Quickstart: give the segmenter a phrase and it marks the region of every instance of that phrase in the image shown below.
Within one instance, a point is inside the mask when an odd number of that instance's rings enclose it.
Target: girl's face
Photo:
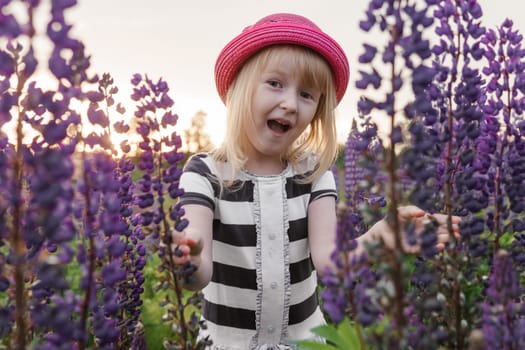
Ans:
[[[256,78],[251,108],[251,118],[248,118],[246,125],[246,135],[249,142],[247,152],[249,168],[250,162],[264,161],[282,168],[282,157],[297,138],[304,132],[315,116],[321,95],[321,91],[317,88],[306,84],[297,71],[292,57],[296,52],[290,51],[283,54],[279,60],[270,60],[266,66]]]

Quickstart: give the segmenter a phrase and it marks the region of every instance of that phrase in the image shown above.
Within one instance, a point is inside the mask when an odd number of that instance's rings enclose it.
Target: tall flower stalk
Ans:
[[[482,57],[483,51],[480,45],[480,40],[485,30],[481,23],[482,10],[477,1],[442,1],[437,4],[435,15],[437,19],[435,30],[440,40],[432,49],[437,80],[425,91],[428,99],[435,101],[431,115],[431,120],[423,115],[426,133],[432,135],[438,146],[434,150],[440,153],[434,160],[428,159],[428,163],[436,169],[435,175],[437,180],[433,186],[438,196],[436,201],[439,205],[431,208],[448,214],[449,232],[451,236],[448,249],[437,262],[442,278],[448,279],[449,283],[441,285],[440,292],[446,299],[447,307],[451,309],[452,322],[441,321],[442,326],[448,325],[448,345],[458,349],[465,349],[467,336],[471,329],[474,310],[467,307],[471,300],[464,302],[469,296],[464,294],[464,287],[472,277],[463,275],[464,270],[473,271],[479,262],[476,255],[470,255],[468,247],[483,246],[483,241],[479,234],[469,234],[463,229],[461,242],[457,245],[451,229],[451,215],[463,215],[462,227],[474,227],[478,219],[476,215],[488,205],[483,188],[485,179],[481,172],[477,171],[472,151],[476,146],[480,135],[479,130],[482,124],[483,114],[479,105],[483,82],[476,64]],[[465,268],[464,258],[471,267]]]
[[[426,8],[414,1],[371,1],[360,27],[366,32],[379,31],[387,38],[383,48],[367,43],[359,60],[364,67],[356,84],[364,92],[359,102],[361,143],[346,151],[345,174],[355,174],[358,165],[366,174],[362,182],[371,190],[386,193],[387,215],[396,236],[395,249],[386,255],[387,263],[376,262],[377,247],[369,247],[368,254],[374,263],[375,281],[364,288],[369,296],[376,296],[368,302],[377,308],[375,323],[389,326],[378,331],[373,322],[356,316],[357,306],[349,307],[342,300],[337,288],[345,286],[355,293],[366,279],[356,279],[352,285],[328,276],[326,292],[327,310],[337,321],[347,316],[337,311],[337,305],[347,308],[347,315],[365,327],[362,334],[365,342],[379,348],[424,348],[444,346],[453,349],[466,349],[469,344],[469,334],[478,327],[480,305],[491,258],[490,252],[510,244],[515,261],[523,261],[523,238],[519,235],[525,227],[519,216],[523,207],[519,189],[522,185],[522,133],[523,89],[521,36],[511,29],[512,25],[508,20],[498,31],[486,31],[481,22],[482,11],[477,1],[427,1]],[[416,238],[409,223],[398,222],[395,208],[407,202],[417,205],[431,213],[440,212],[448,215],[448,231],[451,238],[444,252],[437,255],[435,227],[430,223]],[[369,142],[381,128],[386,128],[385,152],[374,160],[366,156],[357,166],[352,155],[362,144],[371,151],[373,143]],[[421,244],[421,255],[414,259],[400,252],[402,240]],[[461,240],[454,240],[452,227],[452,215],[462,215]],[[362,205],[358,211],[365,219],[370,217],[370,203]],[[350,198],[362,190],[345,186],[345,197]],[[483,56],[491,63],[482,72],[479,67]],[[427,35],[431,29],[437,36],[433,40]],[[341,249],[333,255],[340,256],[345,250]],[[379,168],[375,162],[378,158],[382,162]],[[374,127],[370,117],[380,126]],[[338,248],[347,246],[338,242]],[[444,310],[450,310],[445,317]]]
[[[202,325],[197,314],[202,294],[196,293],[188,297],[183,292],[183,283],[195,270],[194,265],[178,266],[174,263],[173,254],[172,234],[176,231],[183,232],[188,222],[183,218],[184,212],[176,200],[183,194],[183,189],[178,187],[182,171],[179,163],[184,159],[184,155],[180,150],[182,142],[176,131],[170,130],[176,123],[179,117],[172,111],[173,101],[169,95],[169,87],[164,80],[153,81],[149,77],[135,74],[132,80],[133,90],[132,97],[137,107],[134,114],[136,121],[136,131],[140,138],[138,145],[140,149],[138,167],[143,174],[138,182],[137,204],[140,209],[140,225],[153,246],[157,247],[161,263],[159,270],[161,274],[158,288],[166,293],[166,300],[163,304],[166,310],[163,320],[171,324],[174,331],[174,339],[166,339],[164,345],[167,349],[201,350],[209,343],[207,339],[197,340],[199,330]],[[186,311],[193,307],[197,308],[187,316]]]
[[[164,233],[173,226],[182,231],[184,224],[180,208],[168,209],[162,205],[154,217],[140,211],[145,207],[139,192],[133,178],[135,170],[132,142],[122,141],[119,147],[113,144],[113,136],[130,131],[129,120],[114,117],[126,113],[121,104],[115,104],[114,96],[118,91],[109,73],[99,77],[88,72],[90,63],[82,42],[70,36],[72,25],[67,22],[65,12],[77,2],[53,0],[50,4],[50,18],[45,32],[53,45],[47,64],[49,71],[56,80],[56,89],[45,90],[40,86],[35,74],[38,63],[32,46],[39,29],[33,25],[33,16],[41,1],[25,1],[27,15],[19,25],[18,18],[10,13],[9,2],[2,2],[2,30],[0,34],[6,41],[0,52],[0,237],[1,241],[0,258],[0,336],[2,344],[14,349],[100,349],[145,348],[144,329],[140,323],[143,287],[147,252],[152,245],[147,240],[147,217],[166,222]],[[167,84],[161,80],[156,85],[148,81],[155,97],[150,107],[155,111],[166,110],[156,127],[157,132],[165,134],[154,147],[160,162],[154,164],[159,175],[153,187],[161,203],[167,191],[174,201],[181,193],[178,188],[179,164],[184,155],[177,151],[181,142],[173,128],[178,118],[168,109],[174,102],[167,96]],[[154,232],[149,238],[158,246],[159,238]],[[137,154],[147,160],[148,154],[138,148]],[[165,221],[161,213],[169,213],[171,222]],[[187,344],[195,340],[187,336]],[[185,304],[177,308],[184,312]]]
[[[383,303],[384,316],[392,319],[392,341],[382,340],[385,346],[403,347],[404,331],[407,321],[404,310],[407,305],[405,287],[406,282],[404,274],[406,262],[402,253],[403,241],[407,239],[404,235],[407,225],[399,221],[397,208],[406,201],[401,192],[402,184],[400,180],[399,155],[404,138],[403,133],[403,121],[428,108],[421,97],[423,90],[432,81],[433,71],[427,61],[431,54],[429,41],[421,35],[434,22],[427,12],[427,6],[417,6],[416,2],[390,1],[372,1],[366,12],[366,19],[360,22],[360,28],[366,31],[378,30],[386,36],[386,44],[380,50],[369,44],[364,45],[365,52],[359,57],[360,63],[372,66],[368,71],[360,71],[361,75],[356,84],[359,89],[365,90],[377,90],[382,97],[363,97],[358,106],[362,115],[368,116],[374,113],[377,117],[386,119],[387,136],[384,157],[384,171],[387,175],[387,185],[385,189],[387,204],[387,218],[395,236],[394,247],[384,258],[385,263],[379,265],[391,287],[386,289],[385,300],[390,300]],[[403,83],[409,76],[416,99],[414,103],[408,104],[399,98],[400,93],[408,88]],[[381,61],[381,67],[372,65]],[[434,5],[431,0],[426,5]]]
[[[481,154],[489,158],[484,161],[493,163],[493,171],[488,173],[493,197],[494,208],[490,228],[495,235],[493,251],[497,252],[502,247],[504,235],[515,220],[520,220],[520,215],[525,209],[525,201],[520,192],[523,185],[523,178],[520,174],[523,169],[523,141],[524,131],[522,127],[524,119],[523,115],[525,106],[525,74],[523,69],[525,65],[525,52],[522,47],[522,35],[513,29],[513,22],[507,18],[497,30],[489,30],[483,38],[483,43],[487,64],[483,71],[487,78],[486,94],[482,100],[483,110],[485,114],[483,133],[484,137],[480,146]],[[522,232],[518,225],[514,224],[514,233]]]

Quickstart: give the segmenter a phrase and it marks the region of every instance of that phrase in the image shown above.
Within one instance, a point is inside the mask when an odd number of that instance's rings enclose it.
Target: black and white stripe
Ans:
[[[240,171],[233,189],[219,187],[219,180],[228,176],[229,168],[217,166],[208,155],[198,155],[191,158],[186,166],[180,184],[186,193],[181,200],[182,204],[195,204],[204,205],[214,211],[213,234],[213,267],[212,282],[203,290],[205,299],[202,316],[207,320],[208,330],[215,343],[234,344],[247,349],[251,337],[255,334],[257,326],[256,321],[258,287],[256,262],[257,232],[254,211],[254,190],[256,177]],[[287,238],[288,244],[289,282],[290,304],[288,308],[288,340],[306,338],[312,327],[323,322],[317,298],[317,278],[310,255],[307,237],[308,230],[307,217],[308,206],[313,200],[326,196],[336,196],[335,185],[332,173],[328,172],[317,181],[311,184],[305,184],[295,181],[305,175],[291,169],[285,173],[285,187],[288,225]],[[216,339],[219,334],[228,334],[228,339]]]

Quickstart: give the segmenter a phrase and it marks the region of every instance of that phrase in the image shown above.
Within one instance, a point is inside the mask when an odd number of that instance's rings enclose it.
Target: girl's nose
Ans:
[[[283,98],[280,104],[280,108],[287,111],[289,113],[295,113],[297,110],[297,96],[295,92],[291,91],[287,91],[283,96]]]

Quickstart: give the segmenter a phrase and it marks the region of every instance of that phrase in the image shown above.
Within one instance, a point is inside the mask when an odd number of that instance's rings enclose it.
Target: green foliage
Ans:
[[[143,303],[141,313],[141,322],[144,327],[144,332],[148,349],[183,349],[178,347],[181,341],[180,337],[181,331],[181,327],[186,327],[187,337],[187,349],[201,349],[204,344],[194,342],[196,335],[190,332],[198,329],[200,318],[200,301],[202,297],[200,292],[194,292],[183,290],[180,300],[176,294],[173,286],[166,278],[165,268],[162,264],[161,258],[155,253],[147,262],[144,272],[145,277],[144,290],[142,297]],[[184,317],[185,323],[180,322],[181,317]],[[183,309],[183,314],[178,313]]]
[[[361,343],[359,325],[352,322],[347,317],[338,325],[332,324],[328,324],[317,327],[312,330],[313,333],[327,340],[327,344],[309,340],[297,342],[298,350],[351,350],[358,349],[363,350],[367,348]]]
[[[147,347],[153,349],[162,349],[162,342],[171,333],[169,325],[161,321],[162,317],[165,312],[165,310],[160,306],[164,299],[164,295],[155,291],[154,284],[157,283],[157,268],[160,263],[160,259],[157,255],[153,255],[152,258],[148,259],[144,272],[145,279],[144,290],[142,297],[143,304],[141,314],[141,321],[145,329],[145,335]]]

